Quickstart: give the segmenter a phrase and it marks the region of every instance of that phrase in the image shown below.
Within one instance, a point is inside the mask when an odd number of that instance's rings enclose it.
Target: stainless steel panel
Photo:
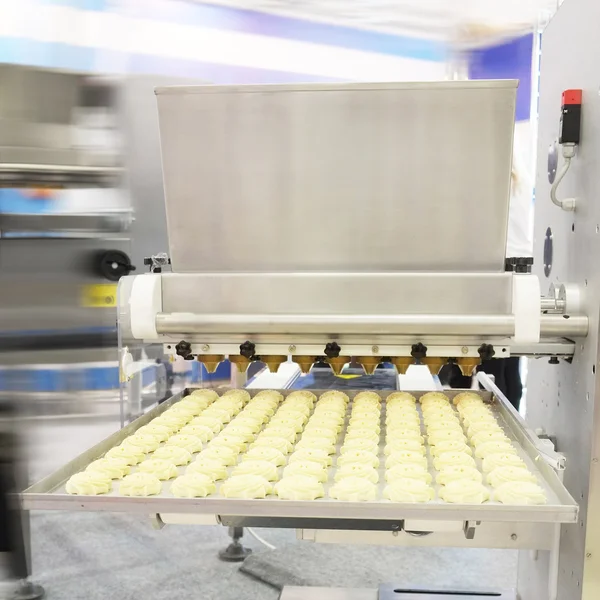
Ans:
[[[537,169],[534,258],[543,289],[550,283],[567,281],[579,285],[583,292],[583,312],[590,316],[590,330],[587,338],[577,340],[573,362],[550,365],[544,360],[530,362],[527,397],[527,418],[532,427],[539,428],[556,437],[557,447],[568,459],[563,483],[581,506],[579,524],[562,526],[557,573],[551,574],[548,556],[542,553],[536,558],[527,553],[521,553],[519,569],[519,590],[522,600],[546,599],[547,579],[558,577],[558,594],[551,600],[596,600],[600,595],[600,403],[599,335],[600,273],[597,260],[600,255],[600,182],[597,166],[600,162],[600,117],[598,60],[600,47],[597,25],[600,21],[600,4],[595,0],[570,0],[563,4],[543,34]],[[559,188],[561,197],[578,197],[576,213],[564,212],[552,204],[547,173],[547,150],[558,136],[562,91],[570,88],[583,88],[583,119],[582,142],[569,172]],[[554,253],[551,275],[546,284],[542,266],[545,233],[548,226],[552,229]],[[568,38],[578,40],[565,53],[565,42]]]
[[[170,249],[174,270],[179,272],[252,271],[496,271],[504,270],[516,88],[516,81],[450,81],[433,83],[327,84],[251,86],[208,86],[161,88],[157,90]],[[472,226],[470,215],[477,214],[477,227]]]
[[[512,313],[512,273],[384,273],[226,273],[162,274],[163,312],[205,314],[209,313],[268,314],[296,314],[301,315],[320,314],[343,315],[372,314],[444,314],[462,313],[473,315],[499,314],[507,315]]]
[[[199,513],[265,517],[343,518],[385,520],[404,518],[443,521],[475,521],[549,523],[575,522],[579,508],[563,487],[556,473],[545,460],[540,450],[540,443],[534,433],[524,428],[503,398],[493,398],[489,392],[483,392],[482,396],[498,414],[498,420],[526,463],[544,487],[548,498],[548,504],[542,506],[504,505],[493,501],[480,505],[454,505],[436,501],[420,504],[399,504],[382,501],[366,502],[341,502],[329,499],[310,501],[283,501],[273,498],[258,500],[225,499],[217,494],[203,499],[187,499],[175,498],[166,490],[154,497],[134,498],[119,496],[117,492],[111,492],[103,496],[69,496],[64,489],[64,485],[70,476],[82,470],[93,460],[99,457],[181,398],[179,394],[142,416],[119,432],[112,435],[45,479],[27,489],[22,496],[25,507],[31,509],[61,509],[161,513]],[[383,399],[392,392],[378,392]],[[285,396],[292,390],[281,390]],[[346,392],[352,397],[358,392]],[[249,390],[252,395],[260,390]],[[451,397],[458,392],[447,392]],[[416,397],[422,392],[413,392]],[[324,390],[314,390],[318,394]]]

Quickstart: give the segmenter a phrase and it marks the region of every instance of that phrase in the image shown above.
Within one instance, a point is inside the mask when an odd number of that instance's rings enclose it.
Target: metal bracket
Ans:
[[[475,535],[476,528],[481,525],[481,521],[465,521],[464,524],[463,529],[466,539],[470,540],[474,539]]]

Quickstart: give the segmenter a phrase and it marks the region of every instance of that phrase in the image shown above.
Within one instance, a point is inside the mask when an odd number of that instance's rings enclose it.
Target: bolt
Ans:
[[[202,344],[201,350],[204,352],[208,352],[210,350],[210,346],[208,344],[204,344],[203,346]]]
[[[598,463],[598,458],[593,458],[592,461],[594,463]]]
[[[514,534],[514,532],[511,536],[511,540],[514,541],[516,541],[518,538],[517,534]]]
[[[396,537],[400,534],[399,533],[397,530],[393,530],[395,531],[392,531],[392,535],[395,537]]]
[[[585,556],[586,558],[587,559],[591,559],[592,555],[589,551],[588,554],[587,552]]]
[[[462,354],[468,354],[469,350],[467,346],[463,346],[461,349]]]
[[[372,351],[375,355],[376,354],[379,352],[379,347],[377,345],[373,345],[375,346],[372,346]]]
[[[292,344],[288,348],[289,353],[292,353],[296,351],[296,346]]]

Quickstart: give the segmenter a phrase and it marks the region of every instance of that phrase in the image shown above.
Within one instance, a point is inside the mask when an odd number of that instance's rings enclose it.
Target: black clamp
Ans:
[[[166,253],[160,253],[149,257],[145,257],[143,262],[145,266],[148,266],[151,273],[161,273],[163,268],[171,264],[171,260]]]
[[[193,360],[194,358],[192,354],[192,347],[190,342],[183,340],[176,344],[175,349],[177,355],[182,357],[186,360]]]
[[[482,362],[487,361],[492,359],[495,354],[494,346],[490,344],[482,344],[478,349],[479,356]]]
[[[531,273],[534,262],[533,257],[511,257],[505,259],[505,272],[526,273]]]
[[[415,364],[421,364],[422,359],[426,358],[427,352],[427,346],[420,342],[411,346],[411,355],[415,360]]]
[[[250,361],[258,359],[255,355],[255,344],[249,341],[246,341],[240,345],[240,355],[245,357]]]
[[[330,342],[325,345],[324,353],[328,359],[335,358],[340,357],[341,348],[337,342]]]

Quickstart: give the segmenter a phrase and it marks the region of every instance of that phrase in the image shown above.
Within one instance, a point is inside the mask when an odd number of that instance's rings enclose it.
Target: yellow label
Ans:
[[[345,379],[352,379],[362,377],[362,375],[356,374],[351,374],[347,375],[337,375],[338,378]]]
[[[81,296],[81,305],[85,307],[96,308],[108,308],[117,306],[117,283],[112,284],[92,284],[83,286]]]

